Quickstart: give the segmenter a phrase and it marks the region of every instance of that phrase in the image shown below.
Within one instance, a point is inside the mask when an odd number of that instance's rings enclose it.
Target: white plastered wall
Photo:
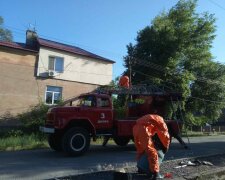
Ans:
[[[64,72],[60,73],[53,77],[53,78],[58,79],[72,81],[80,82],[85,83],[101,85],[105,85],[109,84],[112,80],[113,68],[113,64],[109,62],[90,58],[84,56],[76,55],[69,53],[41,47],[39,53],[38,67],[37,76],[44,76],[47,74],[48,70],[48,62],[49,56],[53,56],[62,57],[64,60]]]

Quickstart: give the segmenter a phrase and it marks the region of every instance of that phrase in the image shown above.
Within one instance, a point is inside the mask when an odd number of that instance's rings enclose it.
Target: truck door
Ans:
[[[89,96],[83,96],[81,99],[81,103],[80,103],[82,107],[81,111],[81,115],[84,119],[85,118],[89,119],[96,129],[107,129],[111,128],[113,124],[112,119],[113,115],[112,114],[112,106],[110,101],[109,98],[105,97],[98,97],[91,95],[87,95]]]
[[[96,112],[98,116],[96,126],[99,128],[111,128],[113,124],[112,120],[113,116],[112,106],[110,101],[109,98],[105,97],[97,97],[97,111],[99,112]]]

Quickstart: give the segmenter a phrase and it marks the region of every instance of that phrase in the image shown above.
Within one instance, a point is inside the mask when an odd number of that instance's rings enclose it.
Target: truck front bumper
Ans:
[[[49,128],[41,126],[40,125],[39,129],[41,132],[48,133],[55,133],[55,129],[53,128]]]

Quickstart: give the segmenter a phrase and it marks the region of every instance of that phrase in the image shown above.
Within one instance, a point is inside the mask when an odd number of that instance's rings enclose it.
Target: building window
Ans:
[[[58,104],[59,102],[62,98],[62,87],[52,86],[47,86],[47,87],[45,95],[45,100],[46,104]]]
[[[55,71],[60,73],[63,72],[64,68],[64,59],[60,57],[56,57],[50,56],[49,59],[48,70],[50,70]]]

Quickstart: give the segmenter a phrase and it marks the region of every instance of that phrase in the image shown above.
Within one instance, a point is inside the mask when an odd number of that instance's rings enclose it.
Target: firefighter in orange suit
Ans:
[[[130,86],[129,81],[129,77],[127,76],[122,76],[119,81],[119,85],[122,87],[129,88],[129,84]]]
[[[161,149],[163,153],[163,157],[165,156],[164,155],[167,151],[169,147],[170,141],[170,137],[167,126],[162,117],[158,115],[154,114],[148,114],[138,119],[134,127],[133,128],[134,141],[136,148],[137,152],[137,156],[136,157],[138,162],[142,158],[140,157],[146,156],[147,162],[148,162],[149,172],[151,179],[156,179],[156,177],[160,176],[159,174],[159,159],[158,150]],[[156,148],[156,144],[160,141],[161,146],[160,149]],[[157,136],[158,140],[155,144],[153,136]],[[162,159],[160,159],[161,162],[163,158]]]

